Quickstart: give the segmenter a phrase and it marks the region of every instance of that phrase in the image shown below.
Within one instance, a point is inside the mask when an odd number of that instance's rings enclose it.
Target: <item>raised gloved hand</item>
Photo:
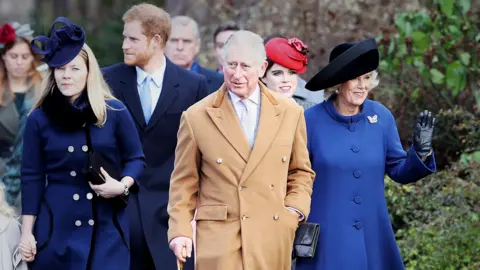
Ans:
[[[413,146],[417,154],[422,158],[427,157],[432,151],[432,140],[435,122],[435,119],[430,111],[425,110],[425,111],[420,113],[417,122],[415,126],[413,140]]]

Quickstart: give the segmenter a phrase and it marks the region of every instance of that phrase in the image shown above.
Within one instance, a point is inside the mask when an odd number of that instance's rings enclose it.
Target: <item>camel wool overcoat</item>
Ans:
[[[168,237],[169,241],[179,236],[192,237],[192,228],[190,224],[196,209],[196,270],[286,270],[291,268],[291,255],[295,233],[299,223],[299,216],[285,208],[293,206],[307,218],[310,211],[312,187],[315,174],[312,169],[306,145],[307,140],[303,108],[290,99],[272,91],[260,83],[260,112],[257,133],[254,145],[251,150],[224,84],[220,89],[189,108],[182,115],[177,144],[175,164],[171,179],[168,210],[170,216]]]

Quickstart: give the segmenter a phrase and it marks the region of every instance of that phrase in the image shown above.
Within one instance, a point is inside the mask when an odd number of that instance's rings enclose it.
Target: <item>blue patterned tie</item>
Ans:
[[[146,122],[148,125],[151,115],[152,102],[151,98],[150,89],[150,85],[151,77],[148,75],[144,80],[141,86],[140,91],[140,99],[144,116]]]

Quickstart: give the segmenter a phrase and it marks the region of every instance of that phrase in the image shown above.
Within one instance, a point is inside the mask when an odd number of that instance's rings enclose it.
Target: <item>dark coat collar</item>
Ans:
[[[53,124],[59,128],[66,131],[74,131],[83,127],[85,123],[95,123],[97,120],[89,102],[87,92],[85,91],[75,100],[73,104],[69,102],[68,98],[61,94],[58,89],[54,89],[45,99],[41,106],[42,109]]]
[[[131,112],[133,117],[141,127],[148,129],[156,123],[177,98],[177,89],[179,85],[178,70],[179,68],[166,58],[166,67],[161,94],[149,123],[148,125],[146,124],[142,109],[142,108],[138,91],[136,70],[134,66],[129,66],[125,64],[122,74],[120,74],[120,83],[125,85],[121,90],[124,99]]]

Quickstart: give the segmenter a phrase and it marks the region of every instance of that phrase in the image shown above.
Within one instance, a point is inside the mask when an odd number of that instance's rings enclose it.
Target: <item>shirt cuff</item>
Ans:
[[[287,209],[292,210],[299,214],[299,221],[301,221],[306,217],[297,209],[292,207],[288,207],[287,205]]]

